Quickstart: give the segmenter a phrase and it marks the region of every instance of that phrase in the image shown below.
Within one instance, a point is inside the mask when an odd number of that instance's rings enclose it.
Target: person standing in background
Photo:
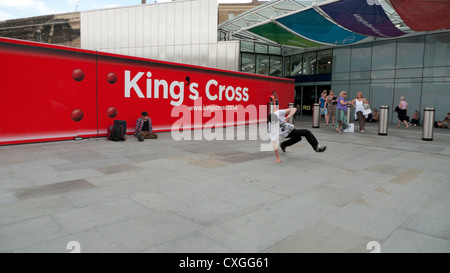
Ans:
[[[401,96],[400,98],[400,102],[398,106],[398,117],[399,121],[396,127],[399,128],[400,124],[403,122],[405,123],[407,129],[409,126],[408,121],[409,123],[409,118],[407,118],[407,113],[408,103],[404,100],[406,99],[405,96]]]
[[[327,126],[328,124],[327,116],[329,119],[329,116],[327,114],[327,99],[326,101],[327,95],[327,90],[324,90],[321,95],[320,100],[319,98],[320,108],[320,116],[324,116],[326,121]]]
[[[332,125],[335,126],[336,110],[337,103],[337,99],[335,95],[333,90],[331,90],[330,89],[329,94],[327,97],[327,110],[326,121],[327,127],[329,124],[329,119],[331,115],[332,121]]]
[[[367,115],[365,115],[364,103],[369,104],[369,103],[363,96],[362,92],[357,92],[356,97],[355,99],[350,102],[355,109],[355,119],[357,119],[359,123],[359,131],[362,133],[366,132],[365,131],[365,121],[367,117]]]
[[[337,108],[336,117],[336,131],[340,133],[341,133],[348,127],[347,112],[347,105],[350,104],[346,99],[347,95],[347,91],[341,91],[337,103],[337,105],[336,110]]]
[[[279,108],[279,103],[278,98],[276,92],[277,91],[273,91],[271,96],[270,97],[270,102],[273,102],[273,112],[277,111]],[[269,112],[270,114],[270,110],[269,108]]]

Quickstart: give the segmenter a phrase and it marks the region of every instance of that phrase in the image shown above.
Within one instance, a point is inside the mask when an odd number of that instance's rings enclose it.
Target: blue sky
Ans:
[[[137,5],[141,4],[141,0],[0,0],[0,21],[44,15],[72,12],[76,10],[78,11],[82,11],[107,8],[123,6]],[[251,2],[251,0],[219,0],[219,3],[246,3]],[[147,3],[162,2],[167,2],[171,0],[146,0]]]

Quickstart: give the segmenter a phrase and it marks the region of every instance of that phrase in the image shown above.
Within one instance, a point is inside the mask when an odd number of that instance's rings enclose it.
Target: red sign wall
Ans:
[[[250,110],[266,105],[273,90],[277,91],[281,108],[287,108],[289,103],[294,101],[294,81],[290,80],[194,66],[177,64],[132,57],[8,39],[0,38],[0,112],[1,116],[0,131],[0,145],[7,144],[69,139],[77,137],[92,137],[105,136],[108,127],[117,119],[126,120],[129,134],[133,133],[137,120],[143,111],[148,111],[155,131],[167,131],[182,120],[190,119],[191,123],[187,126],[185,121],[183,129],[188,129],[262,122],[266,120],[266,114],[254,116]],[[226,118],[227,112],[245,109],[248,113],[244,115],[236,115],[232,123]],[[222,123],[218,122],[218,113],[223,116]]]

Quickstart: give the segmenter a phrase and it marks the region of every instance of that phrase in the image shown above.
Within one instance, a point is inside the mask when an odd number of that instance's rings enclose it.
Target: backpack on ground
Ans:
[[[120,120],[115,120],[114,123],[114,125],[109,127],[108,130],[108,140],[117,141],[125,141],[126,137],[126,121]]]

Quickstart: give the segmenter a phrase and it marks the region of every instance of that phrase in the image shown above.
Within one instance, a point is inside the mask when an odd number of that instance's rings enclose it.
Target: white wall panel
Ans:
[[[143,57],[146,58],[151,58],[151,48],[149,47],[144,47]]]
[[[166,38],[167,40],[166,32],[167,34],[167,17],[166,19],[167,13],[167,4],[160,4],[162,5],[157,5],[159,14],[159,19],[158,24],[159,22],[159,27],[158,44],[160,46],[167,45]]]
[[[108,10],[107,11],[107,48],[114,48],[115,44],[115,11],[114,9],[110,9]]]
[[[197,1],[193,1],[192,4],[192,10],[191,15],[192,13],[191,22],[191,43],[189,44],[199,44],[200,42],[200,17],[202,16],[200,13],[200,3]]]
[[[207,44],[201,44],[199,47],[199,55],[200,53],[199,61],[199,65],[202,66],[207,67],[209,63],[208,57],[209,53],[209,45]]]
[[[159,56],[158,55],[158,60],[167,60],[167,46],[159,46],[158,54]]]
[[[93,14],[94,20],[94,48],[96,49],[100,49],[101,47],[101,12],[98,12]]]
[[[152,43],[150,42],[151,36],[151,29],[152,31],[151,24],[151,5],[145,5],[143,9],[143,46],[148,46]]]
[[[135,9],[136,14],[135,15],[136,20],[135,25],[136,45],[137,47],[141,47],[144,46],[143,39],[144,41],[143,37],[144,33],[143,34],[144,22],[144,6],[137,6]]]
[[[200,44],[204,44],[208,43],[208,28],[209,30],[208,19],[209,15],[208,14],[209,10],[208,6],[209,8],[208,0],[200,0],[199,3],[199,24],[200,28],[199,29],[199,33],[200,37],[199,38],[199,42]]]
[[[218,4],[214,1],[207,1],[209,2],[209,6],[208,15],[209,16],[208,21],[209,30],[208,37],[208,43],[217,43],[218,39],[217,38],[217,34],[218,14]]]
[[[116,48],[121,48],[122,46],[123,35],[122,34],[122,10],[120,9],[114,9],[114,45],[109,47]]]
[[[208,45],[208,50],[209,54],[208,59],[208,67],[217,68],[217,58],[218,52],[217,47],[218,49],[217,43],[213,43]]]
[[[101,11],[100,12],[100,32],[101,40],[100,38],[101,48],[104,49],[108,48],[107,41],[108,43],[108,12],[107,10],[103,10]]]
[[[175,58],[175,51],[174,46],[166,46],[166,56],[165,60],[172,62],[174,62]]]
[[[86,12],[82,12],[80,15],[80,44],[81,48],[85,48],[86,49],[88,48],[88,44],[87,43],[89,39],[88,40],[88,35],[87,35],[89,30],[88,17],[88,13]]]
[[[159,22],[159,12],[158,14],[159,9],[158,6],[160,5],[151,5],[151,27],[150,25],[151,31],[151,36],[150,45],[152,46],[156,46],[158,45],[159,29],[160,29]]]
[[[164,60],[195,65],[234,70],[238,70],[239,58],[239,44],[235,42],[217,42],[217,16],[218,9],[216,0],[185,0],[163,3],[154,3],[121,8],[116,8],[93,11],[81,12],[81,47],[86,49],[99,50],[126,55],[132,55],[151,59]]]
[[[199,65],[200,63],[200,46],[197,44],[193,45],[191,45],[191,57],[190,64],[195,65]]]
[[[217,53],[218,51],[217,58],[217,67],[220,68],[226,68],[227,64],[226,54],[227,50],[227,44],[222,42],[219,42],[217,46]]]
[[[88,49],[90,49],[94,50],[95,48],[95,14],[94,12],[90,12],[87,14],[88,20],[88,28],[87,33],[88,45]]]
[[[177,45],[175,46],[174,47],[174,62],[181,63],[183,62],[183,46],[181,45]]]
[[[183,54],[182,63],[189,64],[191,63],[191,45],[183,45]]]
[[[239,42],[237,41],[231,41],[226,43],[227,47],[226,60],[226,69],[229,70],[238,70],[238,66],[239,46]]]
[[[187,44],[191,44],[192,26],[192,2],[182,2],[183,6],[183,11],[182,32],[182,43],[183,45]]]
[[[159,59],[159,51],[158,53],[159,48],[156,46],[152,47],[150,47],[150,53],[151,51],[150,58],[153,59]]]
[[[128,18],[129,14],[128,12],[128,8],[124,8],[126,9],[120,9],[121,13],[121,18],[122,22],[121,26],[122,36],[122,43],[121,47],[124,48],[128,48],[129,44],[129,22]]]
[[[130,7],[132,8],[128,8],[128,34],[129,38],[128,45],[129,48],[133,48],[136,47],[136,7]]]
[[[179,2],[174,5],[175,6],[174,13],[174,45],[180,45],[182,44],[183,32],[183,2]]]
[[[174,45],[175,41],[175,7],[174,7],[176,3],[174,4],[169,4],[165,5],[166,7],[166,18],[165,16],[166,24],[166,32],[165,30],[166,36],[166,45],[171,46],[169,45]]]
[[[144,57],[144,48],[142,47],[136,47],[135,56],[140,57]]]

